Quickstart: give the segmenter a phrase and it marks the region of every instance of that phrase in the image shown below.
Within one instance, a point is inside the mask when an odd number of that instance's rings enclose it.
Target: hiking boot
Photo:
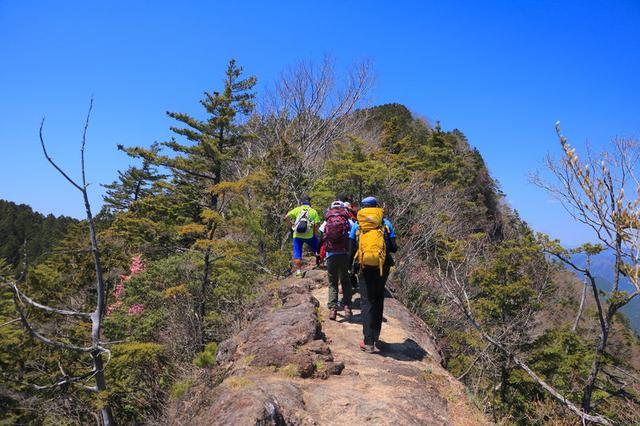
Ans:
[[[363,342],[365,341],[361,341],[359,345],[361,350],[367,353],[373,353],[374,351],[374,345],[368,345]]]
[[[304,272],[300,270],[297,270],[295,274],[295,277],[298,278],[303,278],[304,274]]]
[[[329,319],[335,321],[337,316],[337,309],[335,308],[331,308],[330,311]]]
[[[345,305],[344,308],[344,316],[346,319],[350,319],[352,315],[352,311],[349,305]]]

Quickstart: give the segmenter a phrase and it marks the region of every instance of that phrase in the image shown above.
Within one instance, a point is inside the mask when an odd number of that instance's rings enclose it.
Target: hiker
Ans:
[[[310,206],[311,198],[304,195],[301,199],[301,205],[289,211],[284,218],[291,226],[293,233],[293,265],[296,277],[300,278],[303,276],[302,267],[302,253],[303,245],[306,244],[313,250],[317,263],[318,253],[318,248],[317,229],[320,222],[320,218],[316,210]]]
[[[341,201],[347,211],[352,222],[356,222],[357,220],[357,209],[356,207],[352,205],[352,201],[351,197],[343,193],[342,193],[337,196],[337,200]]]
[[[390,253],[397,252],[396,236],[393,226],[389,220],[384,217],[383,209],[378,206],[378,200],[374,197],[367,197],[362,200],[360,209],[357,215],[358,223],[350,229],[350,253],[355,253],[354,262],[359,269],[358,278],[361,297],[361,312],[363,327],[363,339],[360,343],[360,347],[364,352],[372,353],[379,340],[383,316],[385,285],[391,267],[394,263]]]
[[[346,210],[349,215],[350,224],[354,225],[357,221],[357,206],[352,204],[352,197],[351,197],[345,193],[339,193],[336,199],[342,202]],[[358,290],[357,271],[350,267],[349,270],[349,278],[352,286],[351,290],[351,294],[355,294]],[[349,260],[349,265],[353,265],[353,257],[354,253],[351,253],[351,256]],[[340,301],[340,305],[344,303],[344,299]]]
[[[329,320],[336,320],[337,312],[339,306],[338,297],[339,291],[338,286],[342,286],[343,299],[342,303],[344,311],[344,317],[348,319],[352,316],[351,306],[352,288],[349,276],[350,263],[349,250],[349,236],[352,225],[348,212],[341,201],[335,200],[325,214],[325,220],[321,225],[319,229],[322,236],[322,243],[325,248],[326,263],[329,283],[329,288],[328,307],[330,311]]]

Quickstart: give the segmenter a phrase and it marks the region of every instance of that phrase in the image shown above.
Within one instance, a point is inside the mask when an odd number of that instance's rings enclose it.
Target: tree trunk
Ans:
[[[200,350],[204,352],[205,344],[204,317],[206,314],[206,299],[208,288],[209,279],[210,271],[210,261],[211,251],[210,247],[207,247],[204,258],[204,268],[203,279],[201,285],[201,298],[199,307],[198,311],[199,317],[200,339]]]
[[[95,371],[97,371],[95,376],[96,384],[96,389],[101,392],[106,390],[106,385],[103,368],[104,367],[100,351],[99,352],[91,354],[94,366]],[[116,424],[113,418],[112,410],[108,404],[101,408],[101,415],[104,426],[112,426]]]
[[[612,318],[617,308],[614,306],[610,306],[607,312],[604,325],[601,332],[600,340],[596,348],[594,359],[592,363],[591,369],[584,388],[582,402],[582,408],[585,413],[589,413],[591,409],[591,405],[592,395],[595,388],[595,384],[601,367],[602,356],[604,355],[608,342],[608,337]],[[593,292],[597,292],[596,287]]]
[[[96,308],[95,312],[91,315],[92,325],[92,344],[97,348],[100,344],[102,320],[105,308],[106,296],[106,290],[98,245],[95,227],[87,192],[85,187],[82,191],[89,226],[91,246],[94,261],[96,276],[96,289],[97,293]],[[91,353],[94,366],[96,386],[97,392],[102,392],[106,390],[106,383],[103,368],[104,368],[100,350],[96,349],[96,351]],[[107,402],[101,409],[101,415],[105,426],[115,425],[111,409]]]
[[[575,332],[576,330],[582,314],[583,313],[585,298],[586,300],[587,289],[587,285],[586,281],[583,281],[583,288],[582,292],[581,299],[577,315],[572,328],[572,331]]]

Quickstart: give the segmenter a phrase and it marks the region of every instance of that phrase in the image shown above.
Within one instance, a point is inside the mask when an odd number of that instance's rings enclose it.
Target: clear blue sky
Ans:
[[[372,59],[378,79],[372,96],[375,103],[399,102],[431,120],[440,120],[445,129],[460,128],[482,153],[494,177],[498,179],[510,202],[532,226],[574,244],[588,237],[544,192],[528,183],[528,174],[540,167],[545,153],[559,151],[552,125],[559,119],[574,146],[588,141],[596,147],[606,147],[615,135],[640,137],[640,1],[616,1],[381,1],[251,2],[229,1],[117,1],[101,2],[0,0],[0,198],[29,204],[40,212],[82,216],[80,196],[47,165],[39,150],[37,132],[41,116],[47,116],[46,136],[52,155],[75,176],[78,171],[78,146],[89,97],[95,95],[95,107],[90,130],[87,160],[95,207],[99,209],[101,189],[98,184],[114,181],[118,169],[125,169],[131,160],[116,150],[116,144],[145,145],[169,137],[167,110],[197,113],[202,91],[218,88],[225,64],[232,56],[263,83],[272,81],[285,66],[301,59],[318,59],[330,53],[342,66],[361,58]]]

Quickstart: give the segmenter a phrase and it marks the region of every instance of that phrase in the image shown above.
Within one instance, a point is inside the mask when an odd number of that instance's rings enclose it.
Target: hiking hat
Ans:
[[[371,196],[364,198],[361,202],[361,206],[364,207],[376,207],[378,206],[378,202],[376,198],[372,196]]]
[[[345,206],[345,204],[341,201],[337,200],[333,202],[332,203],[330,207],[331,208],[344,208]]]
[[[300,201],[302,205],[310,205],[311,199],[309,196],[306,195],[301,197]]]

